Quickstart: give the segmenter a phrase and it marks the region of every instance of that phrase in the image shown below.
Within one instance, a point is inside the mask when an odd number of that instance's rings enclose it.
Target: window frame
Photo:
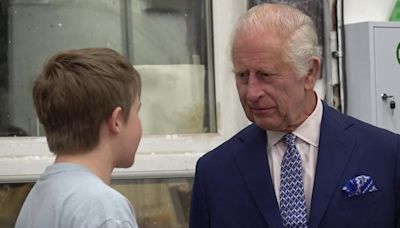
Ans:
[[[237,0],[233,5],[231,0],[211,0],[213,34],[212,38],[213,48],[215,92],[215,101],[217,129],[217,133],[187,134],[159,135],[144,135],[141,141],[135,159],[135,163],[132,167],[125,169],[113,169],[113,179],[160,178],[189,177],[194,175],[196,162],[198,158],[225,141],[249,123],[244,114],[237,93],[230,60],[230,37],[235,22],[247,9],[247,0]],[[36,180],[46,167],[54,162],[54,156],[48,149],[45,137],[0,137],[0,183],[12,183],[31,182]]]

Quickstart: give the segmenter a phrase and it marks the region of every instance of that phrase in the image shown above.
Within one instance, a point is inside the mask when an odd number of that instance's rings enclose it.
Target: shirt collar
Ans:
[[[317,98],[317,104],[315,109],[299,127],[297,127],[292,133],[302,140],[315,147],[319,147],[320,126],[322,118],[323,111],[323,107],[322,102],[316,94]],[[267,131],[268,143],[268,148],[273,146],[287,133],[283,132],[271,131]]]
[[[315,147],[319,146],[320,129],[321,119],[322,121],[323,107],[322,102],[317,96],[317,105],[314,111],[293,133],[295,135],[299,138],[311,145]]]

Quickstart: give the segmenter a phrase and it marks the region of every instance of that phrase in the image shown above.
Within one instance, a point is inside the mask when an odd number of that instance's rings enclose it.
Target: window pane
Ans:
[[[161,179],[144,179],[122,180],[113,180],[111,186],[120,192],[130,200],[135,209],[136,217],[139,227],[144,228],[183,228],[188,226],[190,199],[192,188],[193,178],[166,178]],[[0,184],[0,221],[1,227],[8,228],[14,227],[21,207],[26,197],[34,183],[22,183],[20,184]]]
[[[142,110],[141,117],[145,126],[144,132],[153,134],[160,133],[164,134],[175,133],[194,133],[215,131],[215,124],[213,106],[212,98],[213,86],[208,87],[208,81],[212,80],[212,72],[211,65],[212,61],[211,48],[211,43],[207,43],[210,27],[207,23],[206,17],[210,17],[211,11],[205,1],[193,0],[153,0],[141,1],[133,1],[130,9],[131,27],[127,29],[129,38],[133,41],[129,46],[129,53],[143,78],[143,95],[142,100],[143,106],[147,105],[149,108]]]
[[[114,180],[111,186],[127,197],[132,203],[135,209],[138,225],[142,228],[181,228],[188,227],[189,212],[193,178],[172,178],[168,179],[146,179],[124,180]]]
[[[141,74],[143,86],[141,115],[144,134],[174,134],[216,132],[211,35],[211,9],[209,0],[78,0],[74,1],[64,0],[0,0],[0,51],[9,54],[0,56],[0,101],[2,105],[0,113],[0,136],[25,135],[35,136],[44,135],[44,131],[38,122],[33,108],[31,95],[32,83],[47,58],[56,52],[63,49],[90,47],[108,47],[116,50],[128,57]]]
[[[15,184],[0,184],[0,221],[1,227],[8,228],[15,227],[15,223],[17,219],[20,210],[29,192],[33,185],[33,183],[19,183]]]

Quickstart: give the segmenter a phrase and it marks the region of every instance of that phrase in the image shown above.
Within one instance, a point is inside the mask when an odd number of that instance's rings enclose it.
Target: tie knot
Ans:
[[[296,136],[294,134],[290,133],[287,134],[282,137],[282,141],[288,146],[295,146],[295,142]]]

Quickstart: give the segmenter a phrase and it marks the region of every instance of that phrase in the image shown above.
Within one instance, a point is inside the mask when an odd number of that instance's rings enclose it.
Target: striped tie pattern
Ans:
[[[281,165],[280,199],[280,211],[283,222],[285,228],[307,228],[307,215],[303,182],[302,168],[302,164],[300,155],[295,145],[296,136],[290,133],[285,135],[282,139],[287,146]]]

